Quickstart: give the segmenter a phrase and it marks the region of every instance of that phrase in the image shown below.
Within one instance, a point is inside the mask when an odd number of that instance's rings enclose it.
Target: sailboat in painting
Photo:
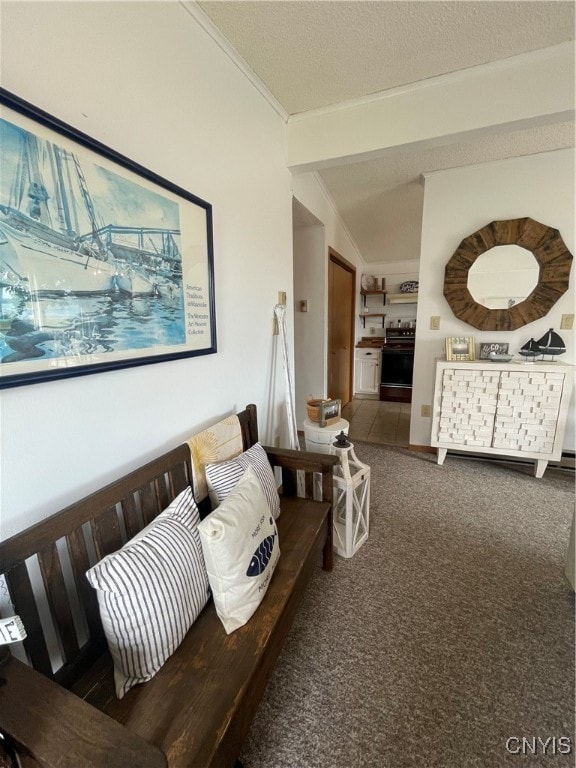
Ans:
[[[99,187],[110,183],[111,173],[97,166],[83,168],[79,157],[67,149],[0,118],[2,173],[0,188],[0,293],[3,286],[33,296],[100,295],[114,292],[130,296],[158,296],[172,300],[182,300],[182,261],[179,245],[180,227],[144,226],[125,221],[105,224],[92,196],[87,179]],[[164,220],[166,209],[156,204],[144,190],[133,186],[135,198],[131,198],[132,190],[124,186],[122,202],[129,201],[125,209],[141,213],[145,221],[151,207]],[[177,213],[177,204],[169,204]]]
[[[46,371],[53,363],[30,368],[28,362],[42,358],[65,361],[64,366],[90,363],[104,355],[128,352],[132,359],[138,350],[155,350],[187,343],[187,334],[180,224],[182,207],[178,195],[160,179],[158,184],[127,161],[116,162],[117,158],[73,131],[56,128],[39,116],[15,102],[1,93],[0,106],[0,368],[8,363],[17,376]],[[186,221],[196,225],[195,211],[186,209]]]
[[[35,295],[100,294],[114,290],[116,268],[98,233],[99,228],[96,213],[80,163],[74,154],[29,132],[10,126],[18,140],[11,158],[7,159],[3,148],[3,173],[12,170],[9,198],[0,204],[0,284]],[[80,229],[87,216],[89,224],[86,234],[80,234]]]
[[[98,231],[109,253],[114,260],[117,269],[115,282],[119,291],[130,296],[155,295],[171,297],[181,296],[182,270],[181,255],[177,240],[180,233],[178,229],[108,225]]]

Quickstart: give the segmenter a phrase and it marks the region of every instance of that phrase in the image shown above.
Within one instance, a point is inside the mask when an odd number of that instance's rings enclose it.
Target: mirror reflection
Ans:
[[[525,300],[538,285],[540,267],[531,251],[516,245],[494,246],[478,256],[468,271],[467,287],[476,302],[490,309],[507,309]]]

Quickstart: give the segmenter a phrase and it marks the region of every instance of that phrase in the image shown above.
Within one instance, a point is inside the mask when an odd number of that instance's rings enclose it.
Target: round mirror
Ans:
[[[507,309],[528,298],[537,285],[539,276],[540,268],[533,254],[525,248],[515,245],[502,245],[489,249],[478,257],[469,269],[467,283],[468,289],[474,300],[480,304],[490,309]]]
[[[494,221],[465,238],[460,244],[445,267],[444,295],[456,317],[472,326],[481,330],[494,330],[505,331],[514,330],[545,316],[556,302],[568,289],[572,256],[558,231],[526,216],[519,219]],[[493,249],[496,253],[494,257],[506,271],[510,256],[495,246],[514,246],[529,252],[536,263],[538,271],[535,287],[529,291],[528,282],[521,292],[509,284],[504,293],[497,285],[503,278],[502,272],[488,279],[488,285],[475,296],[472,292],[476,278],[472,272],[472,289],[469,285],[469,275],[480,256]],[[481,302],[499,293],[504,303],[504,307],[491,307]],[[518,254],[513,250],[512,262],[516,261]],[[479,269],[480,275],[484,269],[481,263]]]

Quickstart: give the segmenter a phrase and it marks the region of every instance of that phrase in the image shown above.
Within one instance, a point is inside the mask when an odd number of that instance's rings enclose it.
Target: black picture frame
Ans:
[[[216,353],[216,329],[212,205],[6,90],[0,88],[0,389]]]

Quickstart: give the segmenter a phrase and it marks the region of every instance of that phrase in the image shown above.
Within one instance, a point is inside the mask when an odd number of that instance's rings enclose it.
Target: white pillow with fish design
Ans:
[[[249,466],[233,489],[216,510],[207,516],[198,526],[209,581],[217,613],[228,635],[245,624],[254,613],[265,595],[280,554],[277,526],[259,481],[253,469]]]

